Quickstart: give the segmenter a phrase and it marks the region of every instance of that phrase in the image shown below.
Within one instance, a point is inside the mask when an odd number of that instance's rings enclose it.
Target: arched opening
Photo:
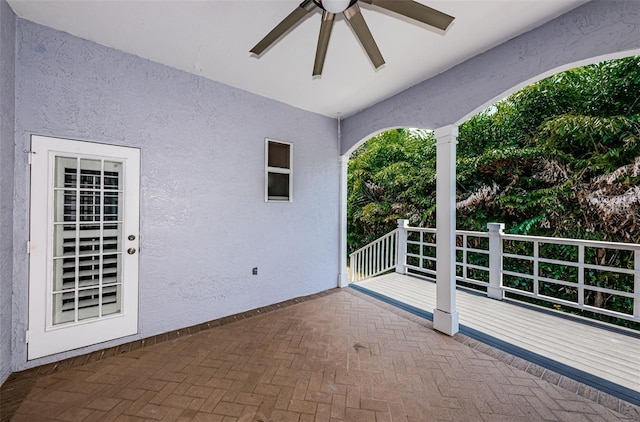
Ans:
[[[486,231],[487,224],[493,222],[506,223],[507,233],[638,243],[637,217],[638,137],[638,115],[640,108],[637,92],[639,58],[631,56],[625,60],[607,61],[548,76],[545,72],[524,90],[514,87],[511,94],[460,125],[458,163],[462,159],[463,168],[457,179],[458,229]],[[423,208],[412,207],[410,202],[397,201],[393,204],[370,201],[362,212],[380,225],[367,233],[358,233],[359,239],[351,233],[350,251],[390,230],[397,218],[407,218],[416,225],[433,227],[435,219],[435,141],[431,136],[428,147],[420,151],[423,155],[431,147],[431,167],[423,175],[432,180],[415,182],[411,188],[420,190],[427,183],[431,183],[430,199]],[[536,285],[525,277],[505,276],[507,287],[554,298],[562,305],[547,303],[564,308],[564,302],[573,302],[634,316],[633,297],[590,288],[542,282]],[[619,262],[619,266],[633,266],[633,253],[610,253],[602,248],[588,247],[581,258],[584,265],[598,265],[608,261]],[[578,278],[578,269],[559,269],[557,263],[547,262],[536,266],[536,276],[551,278]],[[383,176],[390,180],[399,175],[413,177],[420,172],[404,171],[412,160],[394,161]],[[580,249],[546,245],[547,261],[559,256],[569,260]],[[377,186],[375,180],[364,190],[373,198],[386,187]],[[391,147],[388,156],[399,152],[393,140],[386,139],[375,146],[381,149],[386,141]],[[355,152],[362,160],[364,139],[349,150],[349,155]],[[368,139],[381,140],[390,133],[403,133],[394,128],[394,132],[380,132]],[[488,283],[488,274],[479,272],[475,278]],[[584,282],[595,284],[595,277],[587,274]],[[488,258],[477,256],[481,263]],[[518,261],[508,264],[517,267]],[[622,283],[634,284],[629,280]]]

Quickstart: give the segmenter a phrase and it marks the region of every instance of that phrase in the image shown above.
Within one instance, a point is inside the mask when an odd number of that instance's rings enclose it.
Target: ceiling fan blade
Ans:
[[[371,33],[361,13],[359,6],[355,3],[343,12],[345,17],[350,24],[375,67],[378,68],[385,63],[385,62]]]
[[[275,42],[289,30],[301,21],[306,15],[317,7],[313,0],[304,0],[297,8],[286,17],[275,27],[257,44],[249,52],[259,55],[266,49]]]
[[[407,17],[424,23],[442,30],[446,30],[451,23],[456,18],[412,0],[360,0],[362,1],[380,7]]]
[[[313,76],[317,76],[321,75],[326,55],[335,15],[331,12],[323,11],[322,21],[318,41],[313,71]]]

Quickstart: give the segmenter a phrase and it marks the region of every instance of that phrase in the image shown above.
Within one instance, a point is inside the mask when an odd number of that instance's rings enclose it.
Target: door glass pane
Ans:
[[[99,290],[97,287],[92,289],[86,289],[78,291],[78,319],[82,320],[90,318],[95,318],[99,316]]]
[[[103,293],[102,297],[103,303],[103,316],[115,314],[121,312],[121,299],[122,295],[121,290],[121,285],[114,285],[112,286],[107,286],[103,288]]]
[[[121,202],[122,193],[113,191],[105,191],[104,194],[103,217],[103,221],[122,221],[122,206],[120,206]]]
[[[77,252],[76,249],[76,224],[56,224],[54,227],[54,258],[66,256],[75,256]]]
[[[54,185],[57,188],[76,188],[77,184],[77,158],[73,157],[56,157],[55,162],[55,169],[56,175]]]
[[[79,210],[79,221],[100,221],[101,216],[100,203],[101,203],[100,199],[101,193],[98,191],[89,191],[84,190],[80,191]]]
[[[118,162],[108,161],[104,161],[104,190],[122,190],[122,185],[123,181],[122,174],[122,163]]]
[[[120,239],[122,239],[122,223],[105,223],[103,226],[103,232],[102,245],[104,253],[112,253],[121,251],[121,243]]]
[[[100,189],[101,185],[101,172],[102,162],[98,160],[80,159],[80,188],[87,189]]]
[[[103,256],[102,277],[102,281],[103,285],[113,284],[122,282],[121,281],[119,276],[120,274],[118,270],[122,267],[120,261],[121,259],[121,254],[111,254]]]
[[[76,197],[77,193],[75,190],[56,190],[54,194],[55,209],[54,210],[54,222],[76,222],[76,207],[77,201]]]
[[[101,245],[100,224],[80,224],[78,237],[79,241],[78,246],[78,251],[79,255],[96,254],[100,253]]]
[[[55,161],[53,249],[52,324],[71,323],[121,312],[122,232],[123,211],[122,206],[123,166],[120,162],[91,159],[79,159],[72,157],[57,157]]]
[[[78,258],[78,284],[80,288],[99,285],[100,283],[100,255],[94,256],[83,256]]]
[[[71,291],[69,292],[53,294],[53,325],[58,324],[67,323],[75,321],[75,291]]]
[[[60,258],[54,260],[54,283],[53,288],[54,292],[73,289],[75,288],[76,268],[75,258]]]

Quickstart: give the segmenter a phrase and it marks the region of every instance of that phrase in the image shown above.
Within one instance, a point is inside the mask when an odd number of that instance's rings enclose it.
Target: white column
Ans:
[[[407,274],[406,262],[407,240],[407,229],[409,224],[409,220],[403,219],[397,219],[397,227],[398,231],[396,243],[396,261],[395,272],[402,274]]]
[[[499,300],[504,300],[504,292],[502,288],[503,284],[503,265],[502,252],[503,254],[502,239],[503,232],[505,225],[502,223],[489,223],[487,224],[489,236],[489,286],[487,290],[487,297]]]
[[[459,330],[459,318],[456,306],[455,254],[456,207],[456,148],[458,132],[457,126],[447,126],[435,130],[437,163],[436,168],[437,175],[436,186],[436,256],[437,260],[436,273],[436,306],[433,323],[434,329],[449,335],[455,335]]]
[[[340,200],[339,219],[340,223],[339,236],[339,264],[338,287],[348,287],[347,262],[347,181],[347,173],[349,157],[348,155],[346,156],[340,156],[339,160],[340,166]]]

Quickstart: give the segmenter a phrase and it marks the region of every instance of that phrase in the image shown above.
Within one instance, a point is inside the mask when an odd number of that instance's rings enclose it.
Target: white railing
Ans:
[[[421,228],[407,227],[406,246],[406,251],[404,263],[404,272],[416,272],[429,278],[435,279],[435,246],[435,236],[436,230],[429,228]]]
[[[396,268],[397,254],[401,248],[398,248],[398,229],[393,231],[361,248],[350,254],[349,267],[349,282],[355,282],[391,271]]]
[[[486,290],[489,297],[502,300],[505,292],[549,302],[556,306],[565,306],[633,321],[640,322],[640,245],[633,244],[505,234],[503,224],[490,223],[487,232],[456,231],[456,282],[478,286]],[[435,281],[436,269],[436,229],[409,227],[406,220],[400,220],[398,228],[389,234],[397,237],[396,272],[417,275]],[[376,262],[375,249],[369,248],[386,237],[360,249],[368,251],[367,262]],[[365,273],[352,281],[375,276],[373,272]],[[392,263],[385,271],[393,268]],[[387,255],[394,255],[385,249]]]
[[[624,319],[640,321],[640,245],[609,242],[590,241],[571,239],[510,235],[502,234],[504,251],[502,276],[507,278],[507,283],[503,282],[503,290],[524,296],[536,298],[571,307]],[[613,303],[624,301],[624,297],[630,299],[629,313],[624,313],[611,309]],[[531,271],[522,271],[523,264],[529,267]],[[525,248],[527,253],[517,253],[516,250]],[[565,256],[577,254],[577,259]],[[615,279],[615,285],[609,281]],[[566,252],[573,249],[573,254]]]

